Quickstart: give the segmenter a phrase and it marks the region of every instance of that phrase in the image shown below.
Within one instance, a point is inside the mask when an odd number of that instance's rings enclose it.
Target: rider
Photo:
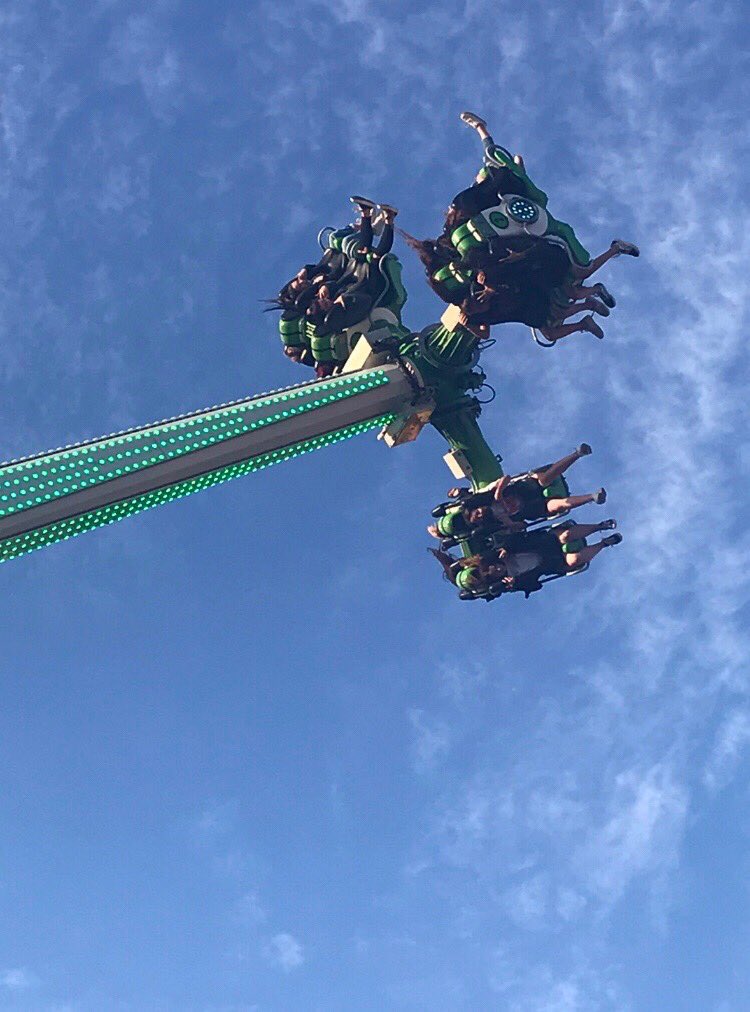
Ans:
[[[372,212],[377,205],[363,197],[351,197],[352,201],[356,202],[360,211],[359,231],[353,234],[356,238],[356,244],[348,239],[344,241],[343,248],[348,260],[346,268],[333,280],[324,279],[305,314],[315,323],[319,334],[342,331],[364,319],[387,283],[379,268],[379,260],[391,251],[394,234],[393,222],[398,211],[389,205],[380,205],[379,219],[382,223],[382,230],[377,246],[372,245],[374,230]]]
[[[464,510],[480,507],[489,508],[497,521],[507,525],[521,521],[530,522],[564,514],[573,509],[591,503],[600,505],[606,502],[606,489],[600,488],[597,492],[571,496],[564,474],[573,463],[592,452],[590,444],[582,443],[576,450],[544,468],[514,476],[504,476],[486,488],[475,492],[467,489],[453,488],[448,492],[449,498],[459,499]]]
[[[570,523],[546,529],[529,532],[523,535],[524,544],[521,551],[512,551],[502,547],[497,554],[497,559],[507,572],[501,581],[506,590],[523,591],[526,596],[542,587],[539,577],[566,575],[584,567],[604,548],[619,544],[623,537],[618,533],[609,536],[592,545],[587,544],[586,539],[595,533],[616,528],[616,520],[610,519],[596,524],[578,524]]]
[[[588,332],[601,339],[605,336],[591,314],[573,323],[564,323],[567,319],[583,311],[592,311],[602,316],[609,316],[610,308],[594,296],[595,289],[578,287],[576,294],[583,301],[569,301],[567,297],[571,292],[565,288],[558,288],[542,283],[542,279],[532,274],[525,283],[505,284],[500,270],[479,270],[468,294],[460,304],[468,325],[488,327],[499,323],[516,322],[539,329],[546,339],[553,342],[573,333]],[[499,278],[494,283],[492,277]]]
[[[480,493],[470,502],[464,502],[449,509],[427,528],[428,533],[438,539],[448,539],[465,540],[476,534],[484,534],[504,530],[510,531],[524,529],[525,523],[513,521],[499,502],[482,499]]]
[[[306,264],[272,302],[283,310],[280,329],[285,354],[295,361],[314,365],[318,376],[331,375],[347,356],[350,349],[346,331],[367,319],[375,303],[382,298],[389,285],[389,277],[381,269],[381,262],[391,250],[397,209],[385,204],[378,205],[364,197],[355,196],[350,199],[359,209],[359,218],[355,223],[328,234],[322,258],[317,264]],[[376,233],[380,237],[375,247],[372,242]]]
[[[544,529],[507,535],[504,546],[495,551],[456,560],[446,552],[429,549],[440,562],[449,580],[463,590],[470,591],[475,596],[496,597],[505,592],[522,591],[527,596],[542,588],[541,577],[567,575],[582,569],[603,549],[620,543],[623,537],[618,533],[609,536],[592,545],[587,544],[586,539],[595,533],[615,529],[616,521],[612,519],[595,524],[575,524],[571,522]]]
[[[554,218],[549,212],[547,194],[533,183],[526,172],[522,156],[514,155],[495,143],[482,118],[470,112],[462,112],[461,120],[477,131],[484,148],[484,164],[477,177],[475,184],[454,198],[446,225],[455,242],[456,220],[459,224],[497,205],[499,196],[516,195],[544,210],[547,218],[545,236],[563,241],[569,252],[574,270],[579,277],[587,277],[614,256],[624,254],[638,257],[639,251],[636,245],[615,239],[609,250],[594,260],[578,240],[571,226]],[[528,208],[529,214],[533,215],[533,208]]]

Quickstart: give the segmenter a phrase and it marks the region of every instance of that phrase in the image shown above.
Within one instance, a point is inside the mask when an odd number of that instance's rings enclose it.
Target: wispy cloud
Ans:
[[[673,771],[667,766],[658,765],[644,772],[629,771],[618,774],[609,806],[611,814],[603,825],[592,830],[574,859],[579,868],[580,882],[588,890],[610,903],[618,900],[632,880],[639,875],[661,873],[670,870],[677,862],[682,832],[687,811],[687,790],[675,780]]]
[[[0,972],[0,984],[9,991],[14,992],[24,992],[38,986],[40,982],[36,975],[25,968],[9,968]]]
[[[597,971],[587,964],[584,957],[578,957],[575,969],[561,977],[549,965],[529,966],[518,962],[503,945],[496,949],[491,958],[490,981],[492,990],[498,993],[509,1012],[527,1012],[532,1009],[536,1012],[629,1012],[631,1006],[610,973]]]
[[[180,58],[173,44],[168,41],[164,25],[158,19],[144,15],[132,15],[122,24],[118,24],[111,37],[109,55],[103,66],[105,74],[113,82],[119,84],[137,83],[141,88],[154,114],[160,117],[170,116],[185,98],[185,81],[181,69]]]
[[[457,705],[461,705],[476,700],[479,694],[479,690],[485,685],[489,676],[489,672],[484,664],[473,658],[458,658],[449,662],[443,662],[440,670],[441,678],[441,693]]]
[[[408,714],[414,733],[414,742],[413,747],[416,769],[421,772],[429,770],[448,752],[451,742],[451,734],[447,725],[441,722],[432,722],[421,709],[411,709]]]
[[[569,973],[580,945],[594,946],[596,964],[607,964],[607,951],[592,936],[591,925],[607,922],[637,885],[648,896],[650,929],[662,930],[669,919],[670,882],[680,866],[683,840],[706,786],[716,791],[734,776],[750,736],[747,711],[749,636],[738,615],[749,599],[746,534],[738,532],[733,508],[720,509],[710,490],[735,487],[735,433],[744,430],[750,208],[737,176],[747,157],[748,133],[728,126],[743,86],[726,76],[715,112],[674,109],[677,92],[711,77],[716,41],[729,28],[720,5],[692,9],[677,29],[666,5],[622,3],[607,10],[608,45],[590,59],[589,25],[581,21],[563,60],[587,59],[595,78],[571,83],[564,134],[549,133],[567,151],[526,153],[530,173],[544,185],[546,169],[553,211],[574,221],[588,245],[603,249],[615,234],[640,242],[641,260],[614,262],[606,280],[620,298],[602,347],[583,340],[530,361],[533,350],[506,335],[489,368],[513,376],[519,417],[534,417],[533,426],[519,426],[487,413],[487,429],[508,442],[508,466],[520,470],[566,450],[585,437],[617,461],[617,482],[596,473],[598,455],[570,472],[574,489],[605,483],[626,539],[616,558],[604,555],[574,587],[556,586],[544,591],[565,617],[565,635],[587,657],[591,635],[598,663],[539,682],[530,669],[510,727],[483,728],[462,783],[448,785],[431,813],[420,874],[437,874],[441,866],[466,869],[463,885],[489,915],[498,903],[512,922],[529,930],[556,931],[556,965],[518,972],[514,954],[508,952],[507,1007],[540,1008],[625,1008],[627,997],[606,998],[596,990],[614,974]],[[464,727],[459,691],[447,694],[440,676],[445,705],[430,708],[451,734]],[[501,601],[502,638],[485,637],[500,656],[515,641]],[[499,705],[491,682],[474,687],[484,707]],[[683,41],[666,47],[658,40],[666,18]],[[498,114],[497,139],[513,145],[517,135]],[[549,10],[541,34],[554,31],[556,12]],[[502,883],[490,901],[479,898],[489,884]],[[527,872],[515,878],[508,869],[529,861]],[[705,46],[705,32],[716,15],[711,46]],[[533,602],[543,626],[546,603]],[[704,210],[703,193],[712,193],[711,212]],[[502,664],[492,667],[501,681],[508,676]]]
[[[717,732],[713,749],[703,770],[703,782],[710,791],[717,791],[727,784],[734,775],[744,752],[750,742],[750,711],[746,708],[732,710],[726,717]]]
[[[233,940],[230,947],[233,959],[241,963],[255,959],[261,959],[287,973],[299,967],[305,962],[306,954],[300,941],[291,933],[282,930],[267,937],[265,933],[277,918],[263,895],[268,889],[262,889],[264,875],[242,832],[242,809],[236,798],[206,806],[194,822],[192,829],[193,840],[208,858],[211,873],[228,885],[235,898],[229,900],[225,918],[232,924]]]
[[[298,968],[306,961],[302,945],[294,936],[286,932],[281,932],[270,938],[265,949],[265,954],[268,961],[286,973]]]
[[[256,890],[250,890],[242,895],[237,902],[236,907],[236,912],[239,922],[251,925],[259,925],[265,922],[268,916],[267,912],[260,900]]]

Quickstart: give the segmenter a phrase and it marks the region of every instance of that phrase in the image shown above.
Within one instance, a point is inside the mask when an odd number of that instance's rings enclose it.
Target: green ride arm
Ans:
[[[413,398],[413,391],[400,365],[386,365],[280,390],[1,465],[0,470],[0,562],[10,559],[156,506],[387,424]]]

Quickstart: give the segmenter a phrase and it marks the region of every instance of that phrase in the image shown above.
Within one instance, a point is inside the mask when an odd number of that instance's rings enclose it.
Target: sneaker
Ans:
[[[640,251],[637,245],[620,239],[616,239],[612,241],[611,246],[615,248],[618,255],[627,255],[637,257],[640,255]]]
[[[480,117],[468,111],[464,111],[460,113],[460,119],[467,125],[475,129],[479,127],[483,127],[486,129],[487,125],[485,121]]]
[[[616,300],[608,290],[602,283],[598,283],[593,286],[594,294],[607,306],[611,309],[616,306]]]
[[[610,315],[610,308],[607,307],[604,302],[596,298],[588,298],[586,301],[587,307],[595,313],[606,318]]]
[[[621,543],[623,539],[622,534],[617,533],[606,538],[602,539],[602,544],[608,547],[617,545]]]
[[[580,322],[581,329],[592,334],[600,340],[604,338],[604,332],[593,319],[593,316],[590,315],[583,318]]]
[[[586,443],[582,443],[577,449],[577,453],[579,457],[590,455],[592,454],[592,449],[590,445]]]
[[[601,505],[605,503],[607,498],[607,493],[605,488],[600,488],[595,495],[594,501],[596,505]]]

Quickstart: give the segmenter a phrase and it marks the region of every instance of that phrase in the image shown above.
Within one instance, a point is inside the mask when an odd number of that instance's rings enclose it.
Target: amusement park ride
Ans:
[[[584,286],[583,281],[614,255],[639,255],[633,245],[616,239],[608,251],[592,261],[570,227],[547,211],[547,196],[530,181],[521,159],[496,146],[480,118],[465,112],[461,118],[478,132],[484,146],[484,163],[474,183],[452,200],[441,236],[434,240],[406,239],[423,261],[431,287],[450,305],[439,322],[414,333],[402,324],[401,311],[406,300],[399,261],[391,251],[396,209],[354,196],[359,213],[355,224],[320,233],[321,259],[304,267],[281,291],[272,308],[281,309],[280,330],[284,353],[293,361],[315,368],[316,380],[6,463],[0,469],[0,561],[5,561],[218,484],[372,430],[390,447],[414,440],[429,422],[449,443],[445,459],[454,477],[470,481],[471,489],[453,489],[450,499],[436,508],[430,533],[442,543],[434,553],[463,599],[490,599],[513,589],[531,593],[549,579],[581,571],[601,548],[618,542],[619,534],[589,546],[585,537],[616,524],[544,524],[587,502],[604,502],[605,492],[571,497],[562,473],[575,459],[590,452],[587,445],[555,464],[508,479],[477,425],[481,405],[476,395],[487,379],[478,362],[493,324],[514,321],[529,324],[539,344],[547,346],[578,330],[603,336],[591,313],[607,316],[615,301],[603,285]],[[564,322],[583,310],[590,312],[581,321]]]

